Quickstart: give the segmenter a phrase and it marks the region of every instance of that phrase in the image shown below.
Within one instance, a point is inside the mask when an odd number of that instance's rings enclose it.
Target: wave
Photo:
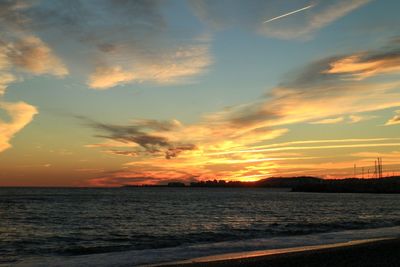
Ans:
[[[31,267],[48,266],[63,267],[84,266],[88,267],[117,266],[138,266],[180,261],[201,257],[220,254],[261,250],[267,250],[308,246],[314,246],[347,242],[357,240],[384,238],[400,237],[400,226],[391,227],[334,232],[302,235],[281,236],[277,237],[267,238],[248,239],[237,241],[229,241],[213,243],[189,245],[168,248],[137,250],[103,253],[75,256],[68,256],[40,257],[27,259],[10,265],[12,266],[21,267]]]

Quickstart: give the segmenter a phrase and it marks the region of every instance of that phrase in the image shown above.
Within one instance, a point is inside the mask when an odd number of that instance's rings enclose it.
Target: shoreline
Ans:
[[[400,225],[391,227],[351,230],[314,234],[254,239],[249,239],[201,244],[194,244],[183,246],[142,250],[133,250],[66,256],[61,255],[26,258],[13,263],[0,266],[38,267],[47,266],[69,267],[82,266],[92,267],[125,266],[193,266],[249,266],[247,262],[259,261],[263,264],[254,266],[264,266],[264,261],[274,258],[290,258],[295,254],[316,254],[322,250],[341,250],[352,251],[354,247],[370,244],[381,244],[389,242],[397,242],[396,250],[397,262],[400,262]],[[304,266],[291,261],[293,265],[286,266]],[[267,266],[285,266],[281,264]],[[364,266],[362,265],[346,265],[350,266]],[[337,267],[343,265],[330,265]],[[324,266],[320,264],[314,266]]]
[[[179,267],[186,266],[190,267],[205,266],[215,267],[240,266],[267,266],[271,267],[300,266],[325,266],[329,267],[348,266],[376,266],[391,267],[397,266],[400,261],[400,237],[394,237],[392,238],[381,238],[369,239],[322,245],[288,248],[232,253],[195,258],[187,260],[151,265],[146,266]]]

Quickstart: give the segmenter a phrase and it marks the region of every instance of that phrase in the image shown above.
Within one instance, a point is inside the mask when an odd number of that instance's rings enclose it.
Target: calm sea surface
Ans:
[[[27,258],[49,256],[66,256],[134,250],[143,250],[228,241],[329,232],[351,229],[376,228],[400,225],[400,195],[344,194],[326,194],[279,192],[262,189],[168,188],[124,188],[110,189],[0,188],[0,263],[18,262]]]

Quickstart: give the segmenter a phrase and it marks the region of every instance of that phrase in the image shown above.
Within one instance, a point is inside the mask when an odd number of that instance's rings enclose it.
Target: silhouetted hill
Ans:
[[[318,184],[323,183],[324,180],[320,178],[307,176],[301,176],[299,177],[273,177],[260,180],[256,182],[255,181],[255,186],[258,187],[274,187],[287,188],[291,188],[303,185],[307,185]]]

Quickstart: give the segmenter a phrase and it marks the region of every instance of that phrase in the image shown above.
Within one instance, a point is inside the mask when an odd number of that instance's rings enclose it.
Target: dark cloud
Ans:
[[[86,125],[87,125],[101,132],[102,133],[94,135],[97,137],[104,138],[128,144],[133,143],[138,145],[143,149],[139,150],[129,151],[112,150],[107,152],[115,154],[131,156],[135,156],[149,154],[158,154],[163,153],[166,159],[170,159],[178,156],[182,151],[195,150],[196,146],[193,144],[185,144],[172,142],[167,138],[151,132],[156,130],[162,132],[173,130],[173,126],[179,127],[176,121],[167,122],[169,121],[147,120],[136,120],[137,124],[127,125],[118,125],[101,123],[82,117],[77,117],[86,121]]]
[[[96,186],[115,186],[132,185],[153,184],[159,184],[163,181],[161,178],[147,177],[143,176],[133,177],[123,177],[115,176],[117,177],[109,176],[99,176],[101,177],[91,179],[89,184]]]
[[[167,159],[170,159],[178,156],[181,152],[191,150],[195,150],[196,148],[196,146],[192,144],[182,144],[184,145],[179,145],[168,149],[165,153]]]
[[[97,46],[100,51],[105,53],[109,53],[116,52],[117,50],[117,46],[113,44],[105,43],[101,43],[103,44],[98,44],[98,46]]]
[[[261,107],[263,106],[257,103],[256,104],[248,105],[241,108],[233,113],[230,118],[230,123],[237,126],[244,127],[249,125],[256,124],[267,119],[268,118],[278,118],[279,116],[278,111],[276,110],[268,110]]]
[[[175,120],[168,121],[164,121],[149,119],[141,119],[139,120],[135,120],[134,122],[137,126],[142,128],[146,128],[159,131],[169,131],[174,130],[181,126],[179,122]]]
[[[0,2],[0,27],[3,31],[20,29],[20,28],[26,26],[30,20],[24,13],[24,10],[31,6],[30,2],[26,1],[14,0],[4,0]]]
[[[333,56],[331,57],[325,58],[311,63],[303,67],[299,70],[288,74],[285,80],[280,83],[280,87],[287,87],[308,88],[319,85],[322,83],[337,82],[338,75],[334,75],[323,72],[329,69],[331,63],[341,58],[341,56]]]
[[[106,61],[110,60],[96,52],[105,53],[115,52],[123,53],[119,49],[128,45],[143,53],[146,49],[151,51],[153,46],[159,48],[158,44],[162,46],[160,40],[156,42],[162,33],[167,30],[167,26],[161,11],[162,1],[157,0],[141,1],[123,1],[107,0],[91,1],[77,0],[75,1],[41,1],[36,3],[25,9],[13,10],[15,18],[23,17],[27,23],[18,23],[19,29],[29,32],[38,32],[42,33],[46,36],[52,36],[47,41],[51,42],[53,46],[59,46],[60,40],[72,44],[77,42],[98,49],[91,49],[85,53],[90,52],[90,57],[99,61]],[[123,52],[127,56],[126,51]]]
[[[64,34],[73,35],[78,39],[83,40],[93,40],[104,38],[103,34],[110,31],[118,29],[125,33],[129,30],[132,34],[142,29],[148,29],[149,27],[160,30],[166,25],[160,10],[162,2],[158,0],[140,1],[109,0],[87,1],[80,0],[74,1],[48,1],[43,1],[37,2],[26,9],[18,9],[15,16],[23,16],[30,19],[30,23],[20,26],[33,30],[51,30],[60,31]],[[114,36],[122,33],[115,32]]]
[[[131,157],[135,157],[139,156],[139,153],[134,151],[117,150],[116,150],[108,150],[104,152],[106,152],[111,153],[109,154],[122,155]]]
[[[132,142],[137,144],[149,151],[158,151],[157,147],[167,147],[169,144],[167,139],[163,137],[149,134],[141,131],[139,126],[133,125],[135,126],[124,126],[108,124],[98,123],[91,123],[90,126],[103,132],[109,133],[106,135],[98,135],[96,136],[114,140],[127,143]]]

